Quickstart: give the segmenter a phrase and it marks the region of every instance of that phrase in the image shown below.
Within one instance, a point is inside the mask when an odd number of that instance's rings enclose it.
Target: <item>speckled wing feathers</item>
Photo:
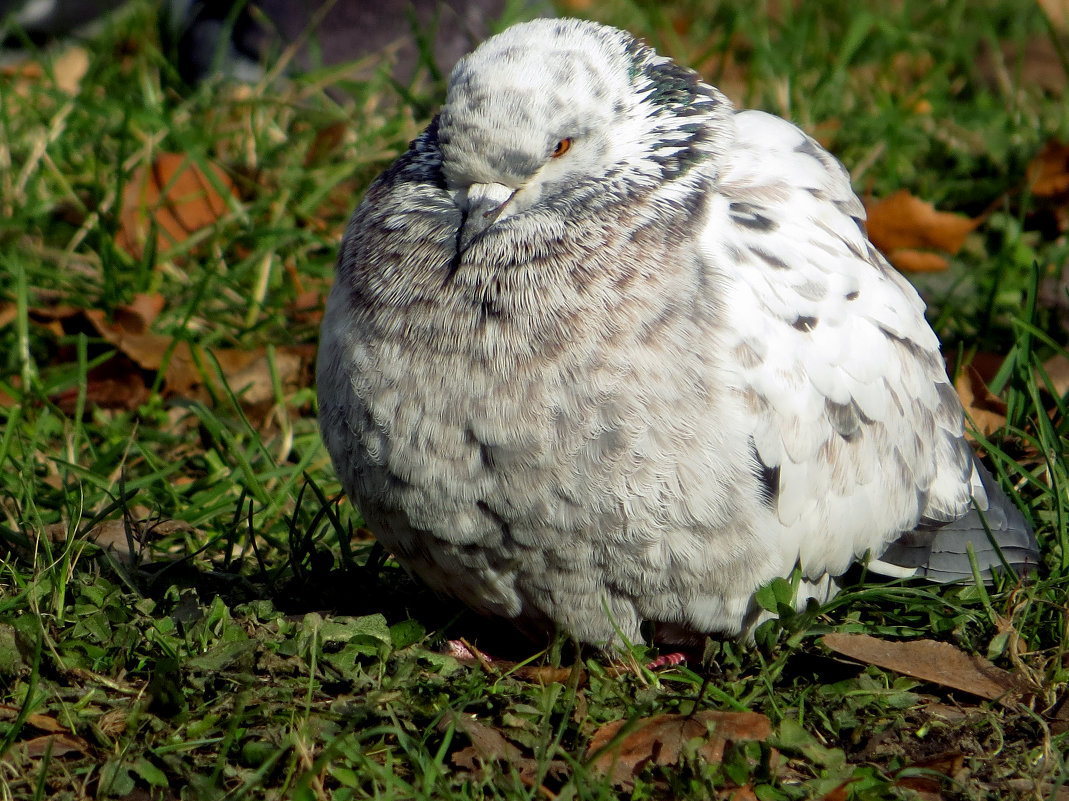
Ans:
[[[736,114],[736,142],[722,174],[704,245],[711,261],[735,265],[729,279],[728,325],[735,388],[748,412],[759,470],[776,472],[775,510],[782,526],[785,561],[797,553],[806,575],[837,574],[867,552],[877,557],[901,534],[921,525],[943,524],[967,515],[974,493],[985,510],[988,496],[963,433],[963,415],[917,293],[868,242],[863,229],[864,211],[841,165],[795,126],[759,111]],[[967,560],[950,570],[944,552],[942,568],[931,567],[932,576],[968,573]],[[1024,545],[1032,538],[1018,514]],[[919,560],[920,541],[916,536],[911,560]],[[929,566],[924,562],[909,566],[924,574]],[[953,542],[952,529],[944,532],[943,543]],[[893,550],[885,563],[889,566],[901,549]]]

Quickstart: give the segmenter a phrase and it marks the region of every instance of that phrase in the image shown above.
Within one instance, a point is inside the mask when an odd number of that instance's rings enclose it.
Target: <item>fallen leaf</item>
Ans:
[[[3,327],[13,322],[17,319],[17,307],[14,303],[4,302],[0,302],[0,327]]]
[[[910,765],[909,769],[920,769],[942,774],[952,780],[959,775],[964,767],[964,755],[959,751],[953,751],[933,756]],[[898,776],[895,781],[896,786],[910,790],[918,795],[924,801],[936,801],[941,798],[941,790],[944,782],[934,776],[918,775]]]
[[[146,333],[165,306],[166,301],[163,295],[159,293],[152,294],[136,293],[130,304],[117,306],[113,313],[113,318],[116,324],[123,329],[132,333]]]
[[[214,354],[222,367],[228,384],[245,406],[273,404],[276,400],[270,361],[265,348],[251,351],[231,350],[216,350]],[[273,361],[283,389],[294,390],[307,383],[299,379],[305,368],[311,365],[315,352],[314,346],[275,347]],[[243,363],[240,367],[227,367],[227,358],[240,356]]]
[[[187,397],[195,396],[195,389],[208,383],[215,389],[214,371],[208,351],[182,340],[148,331],[141,312],[131,308],[126,315],[116,315],[111,323],[102,311],[89,309],[82,311],[101,336],[145,370],[157,371],[164,367],[166,394]],[[251,405],[272,401],[274,397],[270,366],[265,347],[248,350],[218,348],[211,351],[230,387],[243,402]],[[275,364],[283,386],[294,386],[303,365],[311,362],[312,354],[310,346],[275,349]]]
[[[752,787],[748,786],[730,789],[719,792],[717,797],[722,801],[758,801],[758,797]]]
[[[15,747],[28,757],[39,758],[51,747],[51,756],[56,757],[72,753],[86,754],[90,751],[88,743],[80,737],[69,733],[69,727],[62,725],[54,716],[32,713],[25,718],[24,724],[48,734],[33,738],[19,742]],[[18,718],[20,711],[19,707],[7,704],[0,704],[0,720],[13,721]]]
[[[587,750],[586,757],[594,771],[611,777],[613,784],[628,789],[633,789],[635,777],[648,765],[673,765],[678,763],[688,744],[698,740],[697,752],[710,764],[717,764],[722,760],[725,748],[734,741],[766,740],[771,734],[770,720],[760,713],[704,711],[692,715],[668,714],[628,721],[622,720],[605,724],[596,731]],[[630,729],[618,741],[614,742],[624,727]]]
[[[66,734],[52,734],[21,742],[15,746],[29,758],[39,758],[49,751],[52,758],[71,754],[86,755],[89,751],[88,743],[82,738]]]
[[[459,714],[452,714],[443,719],[441,726],[452,726],[468,737],[473,745],[454,754],[452,759],[455,765],[474,771],[476,759],[487,764],[500,760],[513,764],[522,759],[522,752],[519,747],[512,743],[499,731],[471,717]]]
[[[1060,397],[1065,397],[1069,391],[1069,358],[1059,352],[1047,360],[1042,364],[1043,370],[1050,380],[1052,391]]]
[[[1013,675],[979,656],[966,653],[947,643],[929,640],[920,640],[908,642],[893,642],[862,634],[831,633],[822,637],[823,644],[831,650],[865,664],[870,664],[945,687],[963,691],[987,699],[1006,703],[1021,690]]]
[[[543,772],[539,761],[529,756],[497,730],[469,716],[450,712],[439,724],[439,730],[444,731],[451,726],[471,740],[471,745],[454,753],[450,759],[457,768],[473,773],[484,766],[503,761],[530,787]],[[567,776],[568,766],[562,760],[551,760],[544,773],[557,777]]]
[[[982,43],[976,52],[976,70],[979,77],[989,86],[1008,98],[1018,98],[1026,87],[1027,93],[1043,92],[1057,97],[1065,94],[1067,78],[1059,46],[1048,33],[1042,32],[1019,40],[1015,38],[993,43]]]
[[[87,402],[100,408],[135,409],[147,400],[152,379],[151,374],[146,385],[145,375],[164,370],[163,397],[183,397],[201,400],[225,396],[225,391],[218,379],[219,372],[253,419],[276,404],[274,375],[286,394],[310,383],[310,368],[315,358],[315,345],[282,346],[274,348],[271,358],[266,348],[242,349],[227,348],[207,349],[149,329],[163,307],[163,298],[157,295],[137,295],[130,305],[117,307],[110,318],[101,310],[59,306],[29,309],[29,316],[34,323],[48,329],[58,338],[80,333],[98,336],[114,347],[121,355],[90,369],[86,387]],[[51,397],[67,413],[74,412],[80,391],[77,386]]]
[[[955,723],[959,723],[967,719],[968,715],[961,707],[937,701],[933,701],[923,705],[922,709],[926,716],[936,718]]]
[[[56,87],[68,95],[75,95],[79,89],[81,80],[89,69],[89,56],[85,48],[74,45],[69,47],[53,58],[50,71]],[[40,63],[34,60],[24,60],[0,68],[0,75],[13,79],[15,93],[23,97],[29,96],[33,86],[47,80],[49,73]]]
[[[81,81],[89,69],[89,55],[85,48],[76,45],[67,48],[52,62],[52,72],[57,88],[70,95],[75,95],[79,90]]]
[[[1006,422],[1007,404],[989,390],[977,369],[971,364],[961,369],[955,381],[955,388],[964,408],[979,432],[986,436],[1002,428]],[[971,436],[967,430],[967,436]]]
[[[963,215],[937,211],[932,205],[913,196],[906,190],[901,190],[880,201],[866,203],[868,217],[867,226],[869,237],[875,246],[899,269],[918,271],[937,271],[947,268],[948,262],[940,253],[955,254],[960,249],[969,233],[980,223]]]
[[[304,168],[309,168],[323,161],[338,149],[339,145],[343,142],[348,127],[345,122],[337,122],[318,129],[306,152],[304,163]]]
[[[47,715],[32,713],[25,718],[25,723],[46,733],[65,733],[69,732],[69,727],[64,726],[54,717]],[[16,720],[20,712],[20,707],[8,704],[0,704],[0,720],[11,721]]]
[[[1051,721],[1051,729],[1053,734],[1060,735],[1069,732],[1069,692],[1064,692],[1059,700],[1042,714]]]
[[[946,258],[935,253],[903,248],[886,255],[897,269],[908,272],[937,272],[947,269],[949,264]]]
[[[236,197],[236,189],[226,174],[215,164],[207,164],[215,178],[215,183],[186,155],[162,152],[151,165],[142,164],[137,167],[124,188],[118,231],[116,237],[117,244],[137,259],[141,259],[154,223],[156,227],[156,247],[159,254],[166,255],[174,246],[183,242],[194,233],[215,223],[227,210],[227,200],[215,187],[219,184]]]
[[[86,378],[84,389],[86,406],[107,409],[134,410],[148,401],[150,393],[144,377],[131,360],[120,355],[90,369]],[[67,389],[50,395],[51,400],[68,416],[77,413],[81,386],[72,386]]]
[[[1066,0],[1038,0],[1038,4],[1049,20],[1052,26],[1061,34],[1069,33],[1069,2]]]
[[[129,564],[133,562],[130,546],[132,541],[135,545],[144,547],[170,534],[177,532],[194,532],[193,526],[184,521],[169,519],[155,519],[149,510],[135,506],[129,509],[123,519],[107,520],[98,524],[83,535],[84,539],[107,551],[120,563]],[[56,523],[45,527],[44,534],[54,542],[61,543],[67,541],[68,525],[64,523]],[[142,564],[148,564],[147,551],[138,554],[139,560]]]
[[[828,792],[822,797],[821,801],[848,801],[850,785],[856,780],[852,779],[847,782],[842,784]]]
[[[586,673],[582,670],[575,671],[573,668],[529,665],[525,665],[510,670],[511,674],[523,680],[543,685],[547,685],[555,683],[565,684],[572,679],[573,673],[575,673],[575,680],[578,685],[586,682]]]
[[[1069,145],[1056,141],[1048,141],[1028,166],[1026,173],[1031,194],[1036,197],[1048,198],[1063,195],[1069,192]]]
[[[560,7],[570,14],[579,14],[583,12],[588,12],[593,4],[593,0],[560,0]]]
[[[85,539],[112,553],[117,560],[127,564],[131,562],[130,542],[137,539],[137,531],[131,532],[131,537],[127,537],[127,526],[125,520],[106,520],[96,526],[85,535]],[[45,533],[53,542],[63,542],[67,540],[68,528],[67,523],[57,523],[45,527]]]
[[[287,308],[287,317],[297,323],[303,323],[311,325],[320,325],[324,311],[324,299],[328,289],[319,288],[307,290],[300,293]]]

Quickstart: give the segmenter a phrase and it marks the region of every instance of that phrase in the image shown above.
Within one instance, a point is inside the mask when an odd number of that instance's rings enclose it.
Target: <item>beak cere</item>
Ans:
[[[458,245],[461,252],[465,250],[476,237],[495,222],[508,216],[507,205],[518,190],[498,183],[485,183],[481,184],[472,184],[459,199],[462,208],[466,201],[465,216]]]

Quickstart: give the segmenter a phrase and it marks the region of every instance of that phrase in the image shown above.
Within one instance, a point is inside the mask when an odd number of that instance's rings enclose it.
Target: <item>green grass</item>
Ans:
[[[716,798],[730,786],[751,785],[760,799],[910,797],[904,778],[926,770],[931,757],[959,755],[960,771],[934,781],[943,798],[1066,798],[1068,779],[1066,720],[1053,714],[1069,683],[1069,477],[1066,464],[1067,404],[1036,368],[1066,345],[1066,317],[1038,289],[1069,257],[1052,205],[1028,197],[1024,169],[1048,139],[1069,137],[1065,69],[1058,89],[1040,88],[1026,54],[1053,37],[1039,10],[1017,2],[748,3],[699,1],[665,4],[603,0],[587,13],[629,29],[728,88],[738,101],[790,117],[817,135],[852,169],[857,190],[882,197],[902,187],[946,210],[988,215],[944,274],[917,279],[951,362],[978,351],[1008,356],[992,384],[1007,403],[1008,424],[984,445],[1004,484],[1015,487],[1045,551],[1042,576],[1024,589],[863,584],[850,587],[824,609],[767,623],[755,648],[713,639],[704,665],[622,671],[589,654],[555,680],[459,663],[437,650],[443,639],[460,636],[535,664],[575,662],[572,646],[507,643],[500,631],[419,588],[371,542],[351,507],[326,502],[341,491],[318,437],[310,377],[291,386],[278,366],[291,349],[317,341],[315,318],[294,310],[299,296],[326,288],[346,218],[369,182],[423,125],[443,92],[439,82],[399,93],[386,78],[344,84],[352,98],[344,104],[321,90],[326,74],[245,91],[214,83],[184,92],[155,41],[153,10],[141,3],[93,36],[89,69],[73,99],[44,79],[0,78],[0,299],[9,311],[0,334],[0,546],[0,792],[6,798],[379,798],[543,798],[614,798],[618,792],[591,769],[586,744],[603,722],[701,707],[763,711],[773,722],[771,741],[732,745],[719,767],[685,756],[674,766],[648,768],[629,798]],[[192,398],[172,397],[158,371],[133,369],[95,329],[70,317],[62,330],[42,325],[40,310],[54,304],[117,312],[138,293],[160,294],[166,305],[152,330],[207,349],[268,349],[273,368],[268,401],[242,403],[242,386],[224,386],[210,357],[201,359],[202,386]],[[122,194],[134,168],[161,151],[223,166],[239,191],[229,213],[168,256],[133,258],[115,244]],[[832,657],[818,640],[830,630],[947,641],[1027,677],[1033,695],[1005,706]],[[468,772],[452,761],[472,737],[461,720],[470,715],[503,734],[520,756]],[[99,375],[140,374],[149,390],[132,408],[101,408]],[[49,720],[80,741],[65,753],[43,748]],[[119,549],[100,548],[89,535],[103,523]],[[57,50],[35,55],[47,73]]]

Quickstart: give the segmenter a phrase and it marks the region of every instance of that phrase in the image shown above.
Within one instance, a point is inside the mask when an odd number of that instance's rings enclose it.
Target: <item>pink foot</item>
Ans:
[[[675,652],[662,655],[646,664],[646,668],[650,670],[668,666],[675,666],[688,661],[688,655],[682,652]]]

